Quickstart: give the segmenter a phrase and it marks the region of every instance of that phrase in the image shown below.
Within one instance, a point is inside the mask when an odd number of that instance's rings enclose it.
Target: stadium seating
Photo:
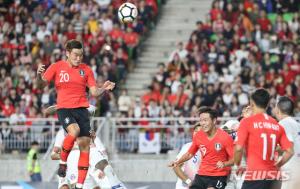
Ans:
[[[142,98],[142,109],[149,109],[149,100],[153,98],[159,109],[170,110],[166,116],[170,117],[175,116],[178,111],[185,116],[192,116],[197,107],[204,105],[216,107],[220,112],[221,117],[238,116],[243,106],[248,105],[248,94],[256,87],[263,87],[268,88],[272,95],[271,106],[272,107],[278,95],[287,95],[296,102],[296,116],[300,116],[300,30],[299,5],[286,2],[260,1],[225,1],[217,0],[212,3],[212,7],[206,19],[196,23],[197,27],[192,33],[185,46],[181,43],[170,56],[170,61],[160,64],[160,68],[153,80],[149,91]],[[268,112],[271,113],[271,107]]]

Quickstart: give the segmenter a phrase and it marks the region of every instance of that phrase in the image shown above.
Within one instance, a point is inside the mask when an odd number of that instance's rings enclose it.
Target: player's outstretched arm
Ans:
[[[45,114],[47,114],[47,115],[55,113],[57,109],[57,105],[51,105],[53,106],[49,106],[49,107],[45,109]]]
[[[177,167],[187,161],[193,157],[193,154],[192,154],[188,152],[186,152],[181,158],[172,162],[167,166],[172,167]]]
[[[174,167],[173,166],[173,170],[178,177],[179,178],[188,185],[189,185],[193,182],[187,177],[189,176],[185,176],[187,175],[182,171],[181,166],[182,168],[182,163],[181,165]]]
[[[234,165],[234,159],[232,158],[227,161],[223,162],[221,161],[217,162],[217,166],[216,164],[217,168],[220,168],[229,167],[233,165]]]
[[[104,91],[113,90],[115,87],[115,83],[110,81],[106,81],[101,88],[95,87],[97,86],[90,87],[90,92],[92,96],[100,96]]]
[[[37,75],[37,83],[39,88],[43,88],[47,83],[47,81],[43,79],[42,74],[45,72],[46,68],[45,70],[45,65],[41,64],[39,66],[38,64]]]
[[[236,165],[240,165],[242,157],[243,151],[243,147],[241,145],[237,144],[236,143],[234,150],[234,164]]]
[[[293,147],[291,147],[286,150],[284,150],[283,155],[282,154],[281,158],[278,159],[275,164],[277,167],[281,167],[282,166],[289,161],[290,158],[294,155],[294,151]]]

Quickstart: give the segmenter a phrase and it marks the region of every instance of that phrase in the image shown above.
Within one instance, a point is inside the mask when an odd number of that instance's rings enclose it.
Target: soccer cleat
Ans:
[[[67,165],[65,164],[59,164],[59,168],[57,172],[57,175],[60,177],[65,177],[66,175]]]
[[[75,186],[75,189],[81,189],[83,188],[79,188]]]
[[[127,189],[123,184],[119,184],[115,186],[112,186],[112,189]]]

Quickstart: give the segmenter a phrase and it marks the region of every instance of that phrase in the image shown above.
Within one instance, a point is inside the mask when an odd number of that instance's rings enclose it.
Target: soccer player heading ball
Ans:
[[[66,174],[67,164],[66,164],[68,156],[73,146],[76,138],[80,149],[80,157],[78,163],[78,180],[76,186],[77,189],[81,189],[87,174],[89,164],[90,132],[90,119],[88,110],[89,104],[86,93],[86,87],[88,87],[92,96],[100,96],[105,90],[111,90],[115,87],[115,83],[108,81],[105,82],[101,88],[98,88],[92,71],[90,67],[82,62],[83,54],[83,47],[82,43],[76,40],[70,40],[65,44],[67,60],[61,60],[53,64],[45,71],[45,65],[38,65],[37,76],[39,84],[46,84],[52,81],[54,82],[57,93],[57,100],[58,118],[63,127],[66,131],[68,133],[64,140],[60,157],[61,159],[58,171],[58,175],[65,178]]]

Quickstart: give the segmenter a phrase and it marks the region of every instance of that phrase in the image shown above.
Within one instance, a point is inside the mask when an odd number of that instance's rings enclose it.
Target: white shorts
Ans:
[[[282,181],[282,185],[281,189],[299,189],[300,183],[300,177],[299,173],[300,169],[300,158],[296,157],[298,158],[291,159],[289,163],[288,161],[287,164],[283,166],[282,171],[287,171],[286,173],[289,177],[289,179],[287,180]]]
[[[112,187],[109,182],[108,178],[105,175],[105,177],[100,179],[97,174],[96,172],[93,172],[89,174],[91,175],[89,176],[93,179],[90,180],[94,180],[92,181],[98,185],[96,186],[100,186],[101,189],[111,189]]]
[[[74,184],[74,180],[71,180],[66,177],[64,178],[58,177],[58,189],[59,189],[63,186],[66,185],[70,187],[71,189],[74,185],[75,187],[76,181]],[[92,189],[100,185],[98,185],[98,184],[91,176],[87,175],[87,176],[84,183],[83,188],[84,189]],[[76,180],[77,182],[77,179]]]
[[[183,180],[178,179],[176,183],[176,189],[189,189],[188,185],[183,182],[181,181]]]

